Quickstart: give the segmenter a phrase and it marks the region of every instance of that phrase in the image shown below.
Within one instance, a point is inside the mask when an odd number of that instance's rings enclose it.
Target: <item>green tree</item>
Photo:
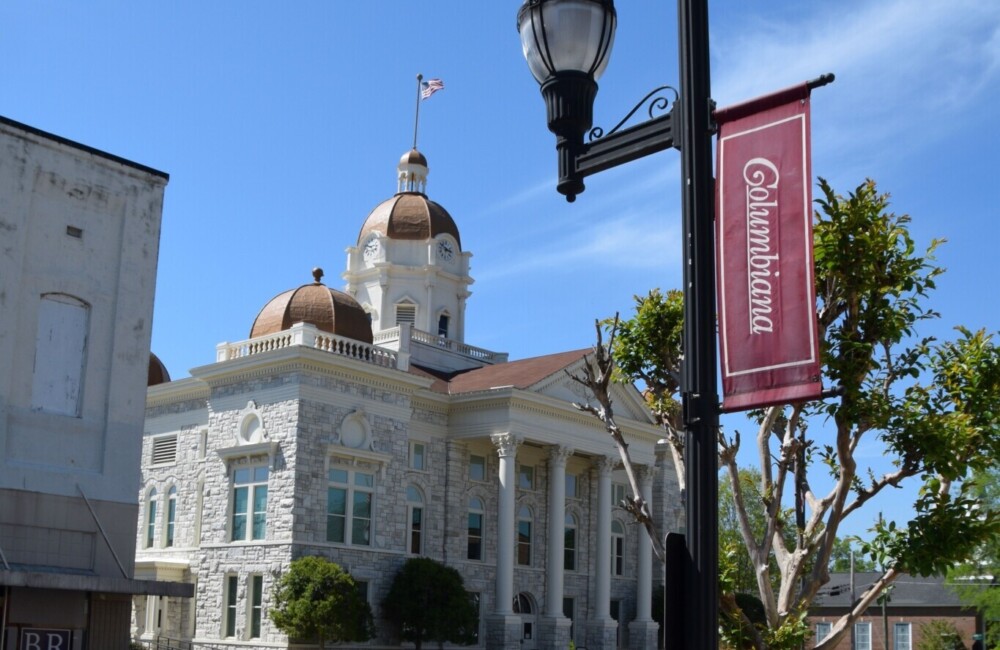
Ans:
[[[397,573],[382,605],[384,616],[391,621],[404,640],[413,642],[418,650],[425,641],[437,642],[441,648],[445,642],[467,644],[474,641],[478,623],[478,612],[470,594],[466,591],[461,575],[455,569],[428,558],[419,557],[408,559]]]
[[[920,628],[920,641],[916,644],[917,650],[967,650],[967,646],[963,642],[957,629],[952,622],[944,620],[933,620],[922,624]]]
[[[949,572],[949,581],[963,602],[979,610],[986,624],[986,648],[1000,648],[1000,537],[994,537],[983,542],[968,561],[958,565]],[[995,466],[977,474],[974,480],[976,492],[981,495],[981,500],[985,508],[994,513],[1000,512],[1000,467]]]
[[[269,613],[272,620],[279,629],[290,637],[296,639],[314,639],[321,650],[326,642],[365,641],[373,637],[374,628],[370,606],[363,597],[354,579],[338,565],[324,558],[315,556],[305,556],[292,561],[288,570],[276,582],[273,594],[274,604]]]
[[[875,564],[866,556],[860,553],[860,549],[858,545],[859,540],[852,538],[839,538],[834,542],[829,561],[829,572],[845,573],[852,571],[852,563],[854,572],[868,572],[876,570]]]
[[[968,558],[982,541],[1000,535],[1000,515],[985,511],[967,476],[992,466],[1000,453],[1000,354],[989,333],[959,328],[956,340],[942,342],[919,336],[918,326],[938,316],[926,303],[942,270],[934,264],[935,241],[921,254],[909,234],[909,217],[891,214],[887,195],[878,193],[873,181],[866,181],[846,197],[838,195],[821,179],[814,234],[817,311],[825,385],[839,387],[840,394],[829,401],[775,406],[748,413],[756,429],[753,441],[760,481],[752,492],[744,489],[737,460],[741,433],[719,439],[720,463],[728,476],[740,538],[751,563],[768,626],[753,642],[758,647],[794,647],[806,632],[803,617],[828,577],[842,522],[884,492],[908,483],[920,486],[910,522],[883,521],[875,525],[872,538],[860,547],[872,562],[887,569],[861,597],[853,610],[835,622],[831,633],[817,648],[834,648],[859,615],[903,572],[925,575],[938,574]],[[638,300],[635,318],[609,325],[609,344],[600,341],[581,381],[590,387],[600,407],[583,407],[601,417],[613,438],[616,430],[605,388],[611,358],[618,364],[620,380],[640,382],[669,434],[679,432],[677,393],[680,364],[678,294],[654,292]],[[855,453],[860,444],[876,440],[895,466],[883,474],[862,465]],[[801,525],[788,513],[797,487],[803,500],[805,518]],[[826,493],[815,492],[818,473],[834,482]],[[764,531],[750,519],[757,506],[764,511]],[[683,455],[682,438],[674,434],[675,458]],[[732,614],[724,596],[719,605],[723,614]],[[814,437],[808,432],[810,422],[822,433]]]

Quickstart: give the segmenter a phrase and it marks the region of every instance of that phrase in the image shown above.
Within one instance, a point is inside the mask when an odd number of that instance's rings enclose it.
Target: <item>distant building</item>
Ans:
[[[81,648],[124,649],[128,646],[131,593],[188,594],[190,586],[154,584],[134,580],[135,530],[138,510],[135,494],[140,481],[139,461],[162,204],[166,174],[0,117],[0,622],[0,647],[9,650]]]
[[[877,602],[869,607],[855,623],[847,635],[835,646],[836,650],[874,650],[884,648],[895,650],[915,650],[925,633],[924,624],[941,619],[954,625],[966,647],[972,647],[974,635],[982,630],[982,621],[975,610],[965,607],[952,589],[948,587],[942,577],[922,577],[902,574],[892,585],[885,611]],[[813,647],[830,633],[833,623],[850,610],[852,603],[880,577],[881,573],[862,572],[853,575],[849,573],[832,573],[830,582],[825,585],[810,610],[808,622],[814,636],[808,647]],[[888,627],[888,643],[886,643],[885,627]]]
[[[457,568],[480,603],[479,648],[567,648],[571,639],[586,648],[656,648],[656,626],[651,617],[651,587],[658,577],[647,536],[615,504],[629,493],[616,448],[599,423],[571,405],[587,396],[567,375],[583,367],[585,349],[517,361],[465,342],[465,312],[471,279],[468,253],[453,217],[425,195],[427,160],[413,149],[398,164],[398,192],[369,213],[347,253],[346,293],[326,287],[317,268],[314,281],[276,296],[261,309],[245,341],[218,345],[214,363],[192,369],[192,376],[148,389],[136,574],[196,584],[196,597],[190,602],[152,595],[136,599],[135,634],[143,639],[167,638],[226,646],[289,648],[289,641],[267,617],[274,581],[296,556],[321,555],[341,564],[362,584],[378,621],[379,637],[363,647],[394,647],[400,645],[378,614],[395,572],[409,556],[428,556]],[[667,529],[677,530],[680,507],[673,469],[655,470],[660,432],[634,386],[615,385],[616,415],[624,430],[644,490]]]

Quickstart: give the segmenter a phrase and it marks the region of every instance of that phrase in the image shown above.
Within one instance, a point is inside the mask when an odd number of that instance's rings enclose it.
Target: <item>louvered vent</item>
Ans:
[[[152,456],[151,461],[153,465],[173,463],[176,461],[177,439],[176,435],[158,437],[153,440]]]

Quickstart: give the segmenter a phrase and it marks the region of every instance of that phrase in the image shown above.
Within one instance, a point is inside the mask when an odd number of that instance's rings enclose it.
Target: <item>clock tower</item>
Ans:
[[[375,335],[406,324],[416,332],[446,341],[464,343],[465,307],[473,279],[469,275],[470,253],[462,250],[460,234],[454,221],[444,207],[426,197],[427,159],[415,148],[402,155],[397,168],[397,194],[373,208],[362,226],[355,245],[348,248],[347,269],[343,275],[348,293],[355,297],[369,315]]]

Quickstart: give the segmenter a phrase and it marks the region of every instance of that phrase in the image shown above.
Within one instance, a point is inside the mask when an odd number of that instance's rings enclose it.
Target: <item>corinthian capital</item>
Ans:
[[[608,475],[620,464],[620,458],[616,456],[604,456],[602,457],[598,457],[595,461],[595,465],[600,475]]]
[[[569,457],[573,455],[574,449],[561,445],[554,445],[549,447],[550,461],[556,465],[565,464]]]
[[[521,443],[523,439],[510,433],[491,434],[491,441],[498,450],[498,454],[501,458],[506,457],[512,457],[516,456],[517,448]]]

